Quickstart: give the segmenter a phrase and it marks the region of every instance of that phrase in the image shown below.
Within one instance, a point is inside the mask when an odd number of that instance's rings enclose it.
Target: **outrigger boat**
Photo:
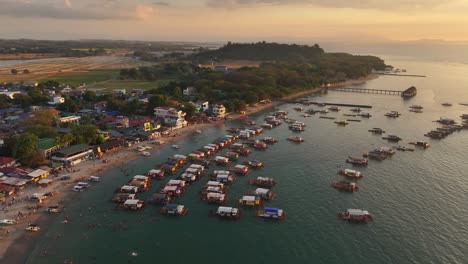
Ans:
[[[210,211],[210,215],[214,215],[213,214],[221,218],[237,220],[240,219],[241,213],[239,209],[237,208],[229,207],[219,206],[217,210],[215,211]]]
[[[341,110],[341,109],[335,106],[331,106],[333,107],[329,107],[328,110],[335,112],[337,112]]]
[[[221,165],[228,165],[230,162],[229,158],[221,156],[216,156],[214,160],[216,164]]]
[[[236,180],[234,176],[232,175],[230,171],[223,171],[215,170],[212,175],[210,180],[214,180],[223,183],[231,183],[235,181]]]
[[[240,129],[236,128],[231,128],[227,129],[227,132],[231,133],[236,134],[240,132]]]
[[[112,198],[112,202],[118,203],[122,203],[129,199],[135,199],[136,197],[136,195],[132,193],[118,193]]]
[[[368,211],[365,211],[361,209],[349,209],[344,212],[342,212],[338,213],[338,215],[339,219],[347,221],[351,223],[366,223],[372,221],[373,221],[373,217],[370,215]]]
[[[59,205],[53,205],[55,206],[50,206],[47,208],[47,212],[50,213],[58,213],[62,212],[62,210]]]
[[[203,195],[202,196],[201,200],[211,204],[225,204],[227,200],[226,195],[221,193],[215,193],[209,192]]]
[[[397,142],[403,139],[395,135],[388,135],[387,137],[383,137],[381,138],[389,141],[396,142]]]
[[[397,146],[394,148],[400,151],[414,151],[414,150],[413,148],[409,148],[405,146]]]
[[[146,173],[146,176],[151,177],[157,179],[162,179],[166,176],[165,175],[164,171],[157,169],[152,169]]]
[[[351,108],[350,111],[355,112],[361,112],[361,109],[359,108]]]
[[[416,146],[423,147],[425,149],[429,147],[430,146],[429,143],[420,141],[415,141],[417,142],[409,142],[409,144]]]
[[[100,177],[94,176],[90,176],[88,180],[88,181],[93,182],[100,182]]]
[[[287,140],[292,142],[299,143],[304,142],[304,139],[300,137],[294,136],[292,136],[287,139]]]
[[[235,166],[231,169],[231,170],[237,174],[244,175],[248,174],[249,172],[249,167],[244,165],[237,165]]]
[[[382,134],[386,132],[382,129],[380,128],[373,128],[367,131],[374,133],[375,134]]]
[[[358,116],[365,118],[369,118],[373,116],[369,113],[360,113],[362,114],[358,114]]]
[[[423,107],[419,105],[412,105],[408,108],[415,109],[423,109]]]
[[[144,207],[144,201],[136,199],[128,199],[122,204],[118,205],[118,208],[121,209],[133,211],[138,211],[143,209]]]
[[[453,105],[450,103],[449,103],[445,102],[447,103],[442,103],[442,106],[448,106],[446,107],[451,106]]]
[[[152,204],[159,205],[165,205],[171,202],[172,202],[173,198],[172,196],[166,193],[154,193],[147,201]]]
[[[8,219],[2,219],[4,220],[0,220],[0,225],[13,225],[17,224],[17,221],[16,220]]]
[[[259,187],[265,187],[270,188],[275,186],[276,184],[276,183],[273,178],[263,177],[258,177],[255,179],[249,179],[249,184],[252,185]]]
[[[239,200],[239,204],[245,206],[261,206],[262,204],[261,198],[259,197],[247,195],[248,196],[244,196],[240,199]]]
[[[398,118],[401,114],[397,111],[392,111],[387,113],[386,112],[385,116],[393,118]]]
[[[253,148],[257,149],[258,150],[265,150],[269,147],[268,146],[266,143],[260,142],[256,141],[258,142],[256,142],[253,144]]]
[[[160,213],[163,215],[184,216],[187,212],[187,209],[183,206],[185,205],[169,204],[168,204],[161,208]]]
[[[266,207],[261,210],[259,210],[256,212],[256,216],[262,218],[266,219],[283,220],[286,218],[286,215],[283,210],[284,209]]]
[[[352,183],[345,181],[335,181],[332,183],[332,187],[341,191],[352,192],[358,191],[359,189],[359,188],[356,183]]]
[[[346,161],[348,163],[350,163],[354,165],[360,165],[367,166],[368,162],[368,159],[364,158],[348,157]]]
[[[275,194],[271,192],[271,190],[264,188],[257,188],[253,193],[254,196],[259,197],[263,200],[270,200],[274,199],[276,195]]]
[[[363,178],[363,174],[359,171],[350,169],[340,169],[338,172],[338,174],[343,176],[352,178],[357,179],[359,179]]]
[[[185,191],[184,188],[183,188],[179,186],[166,186],[159,192],[173,196],[179,197],[183,195]]]
[[[40,227],[38,225],[34,224],[29,224],[26,228],[25,230],[33,232],[37,232],[40,231]]]
[[[278,140],[272,137],[266,137],[262,139],[262,141],[268,144],[273,144],[278,142]]]
[[[335,121],[334,123],[338,124],[339,125],[343,125],[344,126],[349,124],[350,123],[344,120],[340,120],[342,121]]]
[[[249,161],[245,161],[241,164],[244,165],[245,165],[255,169],[258,169],[263,168],[264,165],[263,162],[262,162],[258,160],[247,160]]]

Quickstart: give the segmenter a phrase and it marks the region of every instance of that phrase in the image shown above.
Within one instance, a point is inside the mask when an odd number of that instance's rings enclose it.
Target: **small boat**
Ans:
[[[232,170],[234,172],[241,175],[247,175],[245,174],[249,173],[249,167],[244,165],[237,165],[233,167]]]
[[[300,115],[305,118],[311,117],[311,115],[309,114],[302,114],[304,115]]]
[[[349,124],[350,123],[344,120],[340,120],[342,121],[337,121],[333,122],[336,123],[336,124],[344,126]]]
[[[165,175],[164,171],[157,169],[152,169],[146,173],[146,177],[147,176],[158,179],[162,179],[166,176]]]
[[[82,192],[86,190],[88,188],[82,187],[84,186],[75,185],[72,189],[73,191],[78,192]]]
[[[40,227],[38,225],[34,224],[29,224],[26,228],[27,231],[36,232],[40,231]]]
[[[270,200],[274,199],[276,195],[272,193],[269,189],[263,188],[257,188],[253,193],[254,196],[259,197],[263,200]]]
[[[355,184],[357,183],[353,183],[345,181],[335,181],[332,183],[332,187],[341,191],[352,192],[358,191],[359,189],[359,187]]]
[[[217,181],[221,183],[231,183],[235,181],[236,179],[231,173],[230,171],[222,170],[215,170],[212,175],[211,178],[211,180]]]
[[[408,111],[412,112],[417,113],[423,113],[423,111],[419,109],[411,109]]]
[[[144,201],[137,199],[127,199],[124,203],[119,205],[118,208],[131,211],[138,211],[143,209],[144,207]]]
[[[88,180],[88,181],[93,182],[100,182],[100,177],[96,176],[90,176]]]
[[[395,135],[388,135],[387,137],[383,137],[381,138],[389,141],[396,142],[397,142],[403,139]]]
[[[229,158],[221,156],[216,156],[214,160],[216,164],[221,165],[226,165],[230,163],[230,162]]]
[[[292,142],[299,143],[304,142],[304,139],[300,137],[294,136],[292,136],[287,139],[287,140]]]
[[[153,144],[158,145],[162,145],[166,142],[162,140],[157,140],[153,142]]]
[[[384,129],[379,128],[373,128],[369,130],[368,131],[375,134],[381,134],[386,132],[383,130]]]
[[[346,161],[348,163],[350,163],[354,165],[360,165],[367,166],[368,162],[368,159],[364,158],[348,157]]]
[[[360,179],[363,178],[363,174],[359,171],[354,170],[350,169],[340,169],[338,172],[338,174],[343,176],[352,178],[356,179]]]
[[[262,141],[268,144],[273,144],[278,142],[278,140],[273,137],[266,137],[262,139]]]
[[[372,221],[373,221],[373,217],[370,215],[368,211],[365,211],[361,209],[349,209],[344,212],[342,212],[338,213],[338,215],[339,219],[347,221],[351,223],[366,223]]]
[[[234,161],[239,159],[239,153],[233,151],[229,151],[225,153],[225,155],[229,160],[233,160]]]
[[[158,205],[165,205],[169,203],[173,200],[173,197],[171,195],[164,193],[154,193],[147,201],[149,202],[147,203]]]
[[[264,165],[263,162],[262,162],[258,160],[247,160],[249,161],[245,161],[241,164],[244,165],[245,165],[255,169],[258,169],[263,168]]]
[[[351,108],[350,111],[355,112],[361,112],[361,109],[359,108]]]
[[[408,108],[415,109],[423,109],[423,107],[419,105],[412,105]]]
[[[303,107],[294,107],[293,109],[297,111],[303,111]]]
[[[286,218],[286,215],[283,210],[284,209],[266,207],[256,212],[256,216],[262,218],[266,219],[283,220]]]
[[[165,186],[161,191],[160,189],[160,193],[162,193],[177,197],[179,197],[183,195],[185,191],[183,187],[177,186],[173,185],[175,186]]]
[[[253,196],[249,195],[245,195],[247,196],[243,196],[240,200],[239,198],[239,204],[245,206],[258,206],[262,205],[262,202],[260,197]]]
[[[227,200],[226,195],[222,193],[209,192],[202,196],[201,200],[211,204],[225,204]]]
[[[213,214],[219,217],[220,218],[237,220],[240,219],[241,213],[239,209],[237,208],[231,207],[219,206],[217,210],[215,212],[211,211],[210,210],[210,214]]]
[[[235,128],[233,127],[226,130],[226,131],[230,133],[236,134],[240,132],[240,129],[239,128]]]
[[[143,153],[142,151],[142,156],[148,157],[152,155],[150,154],[152,153],[145,151]]]
[[[405,146],[398,146],[394,149],[396,149],[400,151],[414,151],[414,150],[413,148],[409,148]]]
[[[54,206],[50,206],[47,208],[47,212],[50,213],[58,213],[62,212],[62,209],[58,206],[60,205],[56,205]]]
[[[326,114],[330,112],[327,110],[320,110],[319,113],[324,114]]]
[[[393,118],[398,118],[401,114],[397,111],[392,111],[387,113],[386,112],[385,116]]]
[[[124,203],[126,200],[131,199],[135,199],[136,197],[136,195],[135,194],[127,193],[118,193],[112,198],[112,202],[117,203]]]
[[[276,183],[273,178],[263,177],[258,177],[255,179],[249,179],[249,184],[252,185],[259,187],[263,187],[270,188],[275,186],[276,184]]]
[[[362,113],[357,116],[359,116],[365,118],[369,118],[373,116],[369,113]]]
[[[196,130],[195,132],[199,134],[203,133],[202,132],[201,130]]]
[[[17,221],[16,220],[8,219],[2,219],[4,220],[0,220],[0,225],[13,225],[17,224]]]
[[[273,128],[273,124],[265,123],[260,126],[263,128],[272,129]]]
[[[184,205],[170,204],[168,204],[161,208],[160,213],[163,215],[184,216],[187,212],[187,210]]]
[[[430,146],[429,143],[420,141],[415,141],[417,142],[409,142],[409,144],[416,146],[423,147],[425,149],[429,147]]]
[[[434,121],[440,123],[444,125],[451,125],[456,124],[455,120],[448,118],[439,118],[441,119]]]
[[[269,147],[268,146],[266,143],[260,142],[256,142],[253,144],[253,148],[257,149],[258,150],[265,150]]]
[[[170,147],[173,149],[177,149],[181,148],[177,145],[175,144]]]
[[[333,107],[329,107],[328,110],[335,112],[337,112],[341,110],[341,109],[335,106],[331,106]]]

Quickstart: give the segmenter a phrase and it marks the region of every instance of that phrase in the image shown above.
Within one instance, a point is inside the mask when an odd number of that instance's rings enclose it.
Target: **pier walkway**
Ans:
[[[388,95],[394,95],[401,96],[403,92],[403,91],[392,90],[374,89],[357,88],[341,87],[336,87],[338,88],[332,88],[327,90],[330,91],[337,91],[346,92],[365,93],[383,94]]]

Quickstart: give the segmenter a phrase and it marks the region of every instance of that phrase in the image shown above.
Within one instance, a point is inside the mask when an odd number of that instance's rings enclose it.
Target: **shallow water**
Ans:
[[[331,120],[319,119],[318,115],[307,118],[300,117],[291,104],[281,105],[279,109],[289,111],[291,117],[307,123],[306,131],[300,134],[306,141],[298,146],[284,140],[292,134],[284,124],[278,128],[268,131],[261,136],[274,136],[281,141],[265,152],[255,151],[250,157],[264,161],[266,167],[245,177],[240,176],[228,193],[228,205],[234,205],[236,200],[250,189],[246,179],[262,175],[275,178],[278,183],[274,190],[278,197],[266,205],[285,209],[289,217],[283,222],[264,221],[253,217],[254,210],[243,209],[243,218],[237,222],[222,221],[208,217],[208,211],[217,207],[199,201],[198,191],[208,178],[204,178],[189,188],[180,200],[190,211],[182,218],[162,217],[158,212],[159,208],[148,205],[142,213],[115,211],[110,199],[115,189],[127,182],[123,169],[133,175],[142,174],[176,153],[186,154],[224,134],[228,126],[212,127],[179,143],[182,149],[175,151],[166,146],[150,157],[133,161],[107,172],[101,183],[93,185],[88,192],[71,195],[76,199],[67,209],[71,222],[63,225],[59,216],[29,257],[28,263],[61,263],[65,260],[71,260],[75,263],[147,263],[151,262],[192,263],[214,262],[233,263],[465,263],[468,258],[468,226],[464,223],[468,216],[468,184],[467,175],[468,131],[456,132],[442,140],[429,140],[422,135],[437,126],[432,121],[442,116],[457,118],[463,113],[468,113],[468,107],[456,104],[468,100],[468,65],[407,61],[389,58],[388,62],[411,73],[428,75],[428,78],[418,78],[383,76],[358,86],[370,88],[402,90],[414,84],[419,90],[417,97],[406,101],[396,96],[333,92],[313,99],[318,101],[368,104],[374,107],[368,111],[374,116],[359,123],[351,122],[347,127],[339,127]],[[404,141],[427,140],[431,145],[430,149],[411,152],[398,152],[391,158],[380,162],[370,161],[369,167],[360,169],[366,176],[358,183],[361,189],[356,194],[341,193],[329,186],[332,181],[343,179],[336,174],[337,168],[346,166],[345,160],[347,156],[360,154],[377,147],[393,145],[366,131],[374,127],[381,127],[389,133],[399,135]],[[374,215],[375,221],[366,225],[352,225],[336,219],[336,213],[348,208],[365,208]],[[398,110],[404,114],[398,119],[388,119],[382,115],[389,110]],[[411,104],[419,104],[425,106],[423,114],[407,112]],[[142,197],[147,197],[159,187],[160,182],[154,182],[151,191],[147,191]],[[344,108],[341,112],[327,114],[343,120]],[[267,113],[263,112],[255,116],[258,124]],[[439,104],[446,101],[454,103],[454,107],[444,107]],[[49,252],[47,256],[39,256],[44,249]],[[58,234],[64,235],[62,239],[54,239]]]

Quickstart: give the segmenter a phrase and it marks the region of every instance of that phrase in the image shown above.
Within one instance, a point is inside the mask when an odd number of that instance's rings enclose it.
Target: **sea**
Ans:
[[[307,96],[310,101],[372,105],[371,109],[366,109],[373,117],[339,127],[332,120],[320,119],[319,114],[306,118],[293,109],[296,104],[283,104],[251,116],[260,125],[265,116],[276,110],[289,111],[289,117],[306,123],[306,130],[298,135],[306,139],[303,144],[295,144],[285,140],[293,134],[285,124],[264,133],[259,137],[272,136],[280,140],[266,151],[255,151],[249,158],[264,161],[265,167],[246,176],[239,176],[228,192],[227,206],[236,206],[238,198],[254,189],[248,183],[248,179],[263,176],[275,178],[277,185],[272,189],[276,196],[275,200],[266,202],[266,206],[282,208],[288,215],[284,221],[267,221],[254,217],[255,210],[242,208],[242,218],[238,221],[227,221],[209,217],[209,211],[217,207],[200,201],[198,190],[208,181],[206,177],[188,187],[187,192],[177,201],[188,208],[188,214],[179,218],[161,216],[157,206],[147,205],[143,212],[118,211],[110,201],[116,189],[127,182],[131,176],[145,173],[175,154],[186,154],[226,134],[226,128],[241,126],[240,120],[209,128],[178,142],[180,149],[175,151],[168,145],[152,152],[152,156],[129,161],[102,174],[102,181],[92,185],[86,192],[70,194],[73,201],[65,209],[70,222],[63,224],[64,215],[58,215],[28,256],[26,263],[36,264],[63,263],[255,263],[367,263],[374,264],[397,263],[468,263],[468,161],[468,130],[456,132],[441,140],[432,140],[422,135],[439,126],[434,121],[442,117],[460,120],[459,115],[468,113],[468,107],[458,103],[468,103],[468,65],[448,62],[421,60],[405,57],[383,56],[387,63],[413,74],[423,74],[426,78],[385,76],[352,86],[361,88],[403,90],[411,86],[417,87],[418,95],[406,101],[399,96],[329,91],[319,96]],[[376,148],[397,145],[367,131],[377,126],[404,139],[398,144],[405,145],[411,141],[428,141],[431,146],[425,150],[417,148],[414,152],[399,152],[384,161],[370,161],[367,167],[356,168],[366,176],[357,182],[361,189],[354,193],[343,193],[331,187],[331,182],[344,179],[336,173],[339,168],[352,168],[345,161],[348,156],[356,156]],[[337,218],[337,213],[350,208],[361,208],[369,211],[374,217],[374,221],[367,224],[350,224]],[[157,190],[159,186],[173,176],[161,182],[153,182],[152,189],[140,196],[144,200]],[[340,112],[326,114],[340,120],[348,118],[342,115],[350,111],[344,106]],[[401,112],[402,116],[394,120],[383,115],[392,110]],[[415,104],[423,106],[423,113],[410,113],[408,107]],[[451,107],[441,106],[445,102],[453,103]]]

